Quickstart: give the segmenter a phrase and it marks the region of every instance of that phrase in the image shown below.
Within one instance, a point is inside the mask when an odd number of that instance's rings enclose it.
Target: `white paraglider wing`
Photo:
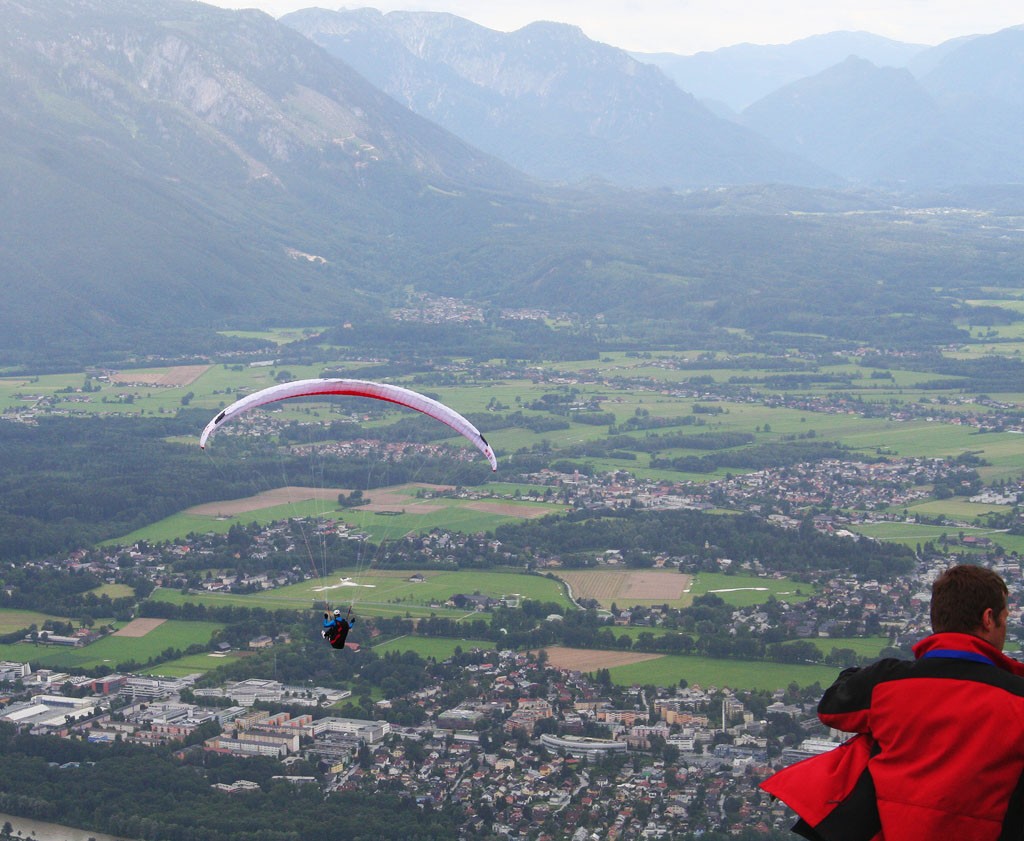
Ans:
[[[445,424],[472,442],[488,460],[493,471],[497,470],[496,458],[492,449],[476,427],[458,412],[439,402],[416,392],[399,386],[362,380],[329,378],[301,380],[272,386],[240,399],[223,410],[207,424],[200,437],[200,447],[205,448],[210,435],[225,423],[251,409],[278,401],[295,398],[328,395],[356,396],[387,401],[419,411]]]

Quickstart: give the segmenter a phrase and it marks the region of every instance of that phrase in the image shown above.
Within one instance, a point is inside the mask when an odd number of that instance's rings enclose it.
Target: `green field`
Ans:
[[[276,384],[281,379],[292,380],[321,377],[328,362],[307,365],[257,366],[222,364],[212,365],[187,384],[170,384],[159,382],[166,373],[174,374],[175,368],[134,369],[123,373],[130,382],[118,382],[86,376],[86,372],[32,376],[0,377],[0,410],[29,408],[44,400],[58,411],[79,415],[110,415],[115,414],[158,415],[173,414],[182,408],[184,395],[189,395],[188,406],[208,409],[211,417],[239,396]],[[492,395],[492,388],[481,385],[431,389],[442,401],[454,406],[462,413],[484,411]],[[307,420],[338,418],[337,401],[294,401],[271,409],[281,417]],[[277,343],[290,333],[299,333],[282,329],[252,335]],[[329,363],[331,370],[342,370],[354,364],[341,361]],[[409,410],[395,408],[388,412],[389,422]],[[196,439],[202,430],[196,429]]]
[[[804,601],[814,595],[816,590],[813,584],[798,582],[785,578],[769,578],[745,575],[731,575],[702,572],[695,575],[690,596],[697,596],[711,593],[721,598],[729,604],[738,607],[745,607],[763,603],[772,595],[777,599],[795,603]]]
[[[941,526],[896,522],[881,522],[877,523],[850,525],[850,530],[882,541],[898,543],[913,549],[919,544],[931,541],[937,546],[945,535],[952,550],[968,552],[977,550],[959,543],[959,535],[984,537],[1012,552],[1024,552],[1024,536],[1012,535],[994,529],[973,528],[950,525]]]
[[[435,497],[426,502],[417,498],[415,488],[404,487],[384,488],[376,492],[402,496],[407,502],[394,503],[394,513],[386,515],[362,507],[342,508],[330,500],[306,499],[248,511],[230,516],[181,512],[105,543],[127,545],[142,541],[153,543],[168,542],[194,534],[226,534],[233,525],[255,523],[265,525],[293,518],[319,518],[342,522],[355,531],[366,534],[371,542],[378,543],[410,533],[426,533],[436,528],[466,533],[489,531],[500,524],[567,510],[564,505],[531,501],[527,499],[459,499]],[[500,506],[506,513],[485,510],[488,506]],[[373,491],[366,494],[369,499],[373,498]]]
[[[129,661],[144,662],[170,648],[184,649],[194,644],[205,644],[209,642],[214,632],[223,628],[222,624],[214,623],[168,620],[142,637],[125,637],[110,635],[84,648],[76,648],[26,643],[0,645],[0,660],[19,662],[29,662],[35,667],[67,669],[72,668],[89,669],[107,666],[112,672],[118,663]]]
[[[258,607],[266,609],[321,609],[326,603],[332,606],[352,604],[359,613],[380,616],[409,614],[414,617],[434,614],[460,618],[476,615],[471,612],[442,607],[430,607],[432,603],[442,604],[453,595],[479,593],[496,599],[502,596],[516,594],[532,600],[554,602],[570,610],[571,605],[559,581],[541,576],[504,572],[474,571],[445,572],[431,571],[420,572],[424,580],[418,584],[409,580],[416,570],[398,571],[372,569],[361,572],[354,571],[327,578],[314,579],[282,588],[246,595],[210,593],[182,594],[179,590],[156,589],[150,598],[175,604],[194,603]]]
[[[177,678],[199,673],[203,673],[239,659],[240,655],[236,653],[222,655],[212,654],[198,654],[167,661],[149,669],[145,669],[140,673],[148,675]]]
[[[833,666],[798,665],[732,660],[717,660],[696,656],[672,655],[608,669],[612,679],[618,685],[651,684],[658,686],[674,686],[683,678],[692,686],[697,685],[705,689],[711,688],[741,690],[746,689],[772,691],[786,688],[791,682],[803,687],[817,683],[823,687],[830,685],[840,671]]]
[[[688,633],[684,631],[659,627],[631,626],[608,626],[608,630],[610,630],[617,640],[620,637],[627,637],[634,641],[642,634],[649,634],[655,637],[663,636],[672,633]],[[692,634],[688,634],[690,637],[695,636]]]
[[[910,516],[917,514],[927,517],[943,516],[949,519],[970,522],[991,513],[1008,511],[1009,506],[992,504],[973,503],[962,497],[949,499],[931,500],[904,507]]]
[[[221,331],[221,335],[232,337],[256,339],[271,342],[276,345],[282,345],[297,341],[304,341],[318,336],[326,328],[320,327],[305,327],[303,328],[272,328],[260,331]]]
[[[927,526],[908,524],[899,528],[897,524],[884,524],[894,526],[888,529],[880,524],[851,526],[852,530],[880,540],[899,543],[913,549],[931,539],[937,546],[941,545],[941,537],[944,533],[949,541],[948,546],[950,551],[972,554],[984,551],[982,547],[959,544],[958,537],[961,533],[966,536],[974,535],[987,538],[1010,553],[1024,554],[1024,536],[986,529],[978,529],[950,526]]]
[[[539,503],[522,500],[470,500],[437,498],[430,501],[437,510],[426,513],[415,513],[404,510],[392,516],[384,516],[357,508],[347,509],[342,518],[350,526],[369,535],[370,540],[376,543],[410,533],[425,533],[437,528],[470,534],[490,531],[499,525],[541,515],[564,512],[567,508],[562,505]],[[522,514],[501,514],[473,508],[484,503],[505,506],[510,510],[519,509]]]
[[[343,519],[338,515],[339,509],[322,501],[307,500],[252,511],[232,517],[223,517],[185,513],[176,514],[117,538],[105,541],[103,545],[131,545],[140,541],[153,543],[172,542],[177,539],[182,539],[191,534],[226,534],[233,525],[255,523],[265,526],[291,518],[308,518]]]
[[[105,584],[93,589],[89,592],[97,596],[105,595],[112,599],[131,597],[135,595],[134,589],[126,584]]]
[[[887,637],[848,638],[813,637],[806,640],[814,644],[823,654],[827,655],[834,649],[848,649],[853,651],[859,656],[869,658],[878,658],[882,649],[888,647],[889,641]]]
[[[619,685],[650,684],[665,686],[675,685],[683,678],[691,685],[716,688],[772,690],[783,688],[794,682],[801,686],[809,686],[816,682],[826,687],[838,676],[839,668],[830,666],[780,664],[757,661],[719,660],[699,656],[667,655],[630,665],[611,667],[609,671],[613,681]],[[425,658],[432,657],[439,661],[454,655],[456,646],[467,652],[471,648],[493,648],[494,644],[488,641],[468,639],[430,638],[406,636],[373,647],[379,655],[390,651],[412,651]],[[827,645],[826,654],[832,647],[851,648],[867,657],[876,656],[887,641],[879,639],[821,640],[834,645]],[[614,633],[631,632],[645,629],[615,629]]]
[[[41,628],[44,622],[53,619],[58,619],[62,621],[69,621],[64,617],[56,617],[35,611],[15,609],[0,609],[0,634],[9,634],[20,630],[29,628],[33,624]]]
[[[491,649],[495,647],[493,642],[482,640],[470,639],[458,640],[447,638],[435,638],[411,636],[398,638],[375,646],[372,648],[378,655],[393,651],[411,651],[426,659],[432,658],[440,662],[454,655],[457,647],[465,652],[475,648],[486,649]]]

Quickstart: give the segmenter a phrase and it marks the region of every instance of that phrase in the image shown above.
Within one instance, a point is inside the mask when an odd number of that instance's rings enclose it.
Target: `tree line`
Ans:
[[[502,552],[525,558],[575,555],[593,562],[597,555],[613,548],[637,559],[637,566],[661,553],[695,562],[722,556],[740,562],[757,562],[767,570],[789,573],[836,570],[889,579],[912,569],[914,553],[907,547],[867,540],[854,541],[822,534],[806,519],[798,529],[783,529],[747,513],[726,517],[690,510],[656,512],[640,509],[619,509],[600,512],[571,512],[565,517],[550,517],[497,526],[494,536],[502,543]]]

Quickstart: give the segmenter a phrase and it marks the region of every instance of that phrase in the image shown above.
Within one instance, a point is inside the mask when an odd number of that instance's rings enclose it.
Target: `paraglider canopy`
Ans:
[[[488,460],[493,471],[497,470],[496,458],[491,447],[476,427],[460,414],[446,405],[409,389],[394,385],[361,380],[333,378],[319,378],[295,381],[269,387],[242,398],[221,411],[205,427],[200,438],[200,447],[204,448],[213,432],[225,423],[251,409],[271,403],[288,399],[332,395],[355,396],[387,401],[413,409],[441,421],[473,443]]]

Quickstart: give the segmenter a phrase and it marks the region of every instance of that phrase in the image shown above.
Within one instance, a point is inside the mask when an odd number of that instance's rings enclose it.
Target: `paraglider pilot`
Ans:
[[[325,612],[322,633],[323,637],[329,641],[332,647],[339,649],[344,648],[348,633],[351,627],[355,622],[355,617],[343,617],[339,609],[334,609],[332,618],[331,613]]]

